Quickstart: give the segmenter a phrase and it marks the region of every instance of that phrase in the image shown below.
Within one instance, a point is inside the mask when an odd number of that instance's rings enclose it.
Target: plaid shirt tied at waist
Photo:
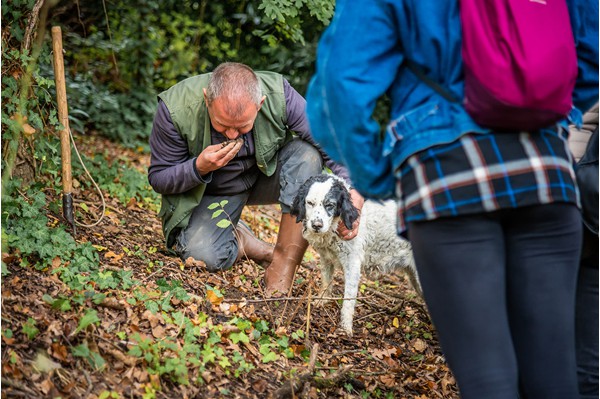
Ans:
[[[503,209],[559,202],[567,202],[580,206],[579,193],[576,184],[572,156],[567,145],[566,132],[545,130],[535,132],[475,134],[466,134],[454,142],[433,147],[412,155],[400,167],[397,187],[398,209],[398,233],[406,233],[406,223],[432,220],[439,218],[496,211]]]

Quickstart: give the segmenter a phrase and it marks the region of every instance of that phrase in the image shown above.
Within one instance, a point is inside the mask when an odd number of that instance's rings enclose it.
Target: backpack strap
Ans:
[[[459,102],[448,90],[444,88],[439,84],[427,76],[420,66],[411,60],[407,59],[405,61],[407,66],[409,70],[413,72],[417,77],[445,99],[450,102]]]

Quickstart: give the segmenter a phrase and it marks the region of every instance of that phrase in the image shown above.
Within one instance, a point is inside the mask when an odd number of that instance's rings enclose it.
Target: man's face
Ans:
[[[235,105],[228,100],[223,98],[216,98],[208,107],[208,111],[212,126],[218,132],[226,136],[228,140],[233,140],[249,132],[252,128],[260,107],[251,101],[247,100],[238,101]],[[242,112],[231,113],[232,108]]]

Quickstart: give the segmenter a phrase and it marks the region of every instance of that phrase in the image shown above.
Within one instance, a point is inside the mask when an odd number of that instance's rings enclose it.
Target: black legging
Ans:
[[[491,213],[410,223],[409,236],[428,308],[448,363],[456,378],[462,398],[486,399],[511,398],[569,399],[578,397],[574,341],[575,292],[582,233],[579,209],[570,204],[558,203],[505,210]]]

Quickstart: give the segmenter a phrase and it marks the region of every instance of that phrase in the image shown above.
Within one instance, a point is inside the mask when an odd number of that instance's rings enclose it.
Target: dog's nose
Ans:
[[[323,226],[323,221],[319,219],[318,219],[311,221],[311,225],[313,229],[313,230],[318,232]]]

